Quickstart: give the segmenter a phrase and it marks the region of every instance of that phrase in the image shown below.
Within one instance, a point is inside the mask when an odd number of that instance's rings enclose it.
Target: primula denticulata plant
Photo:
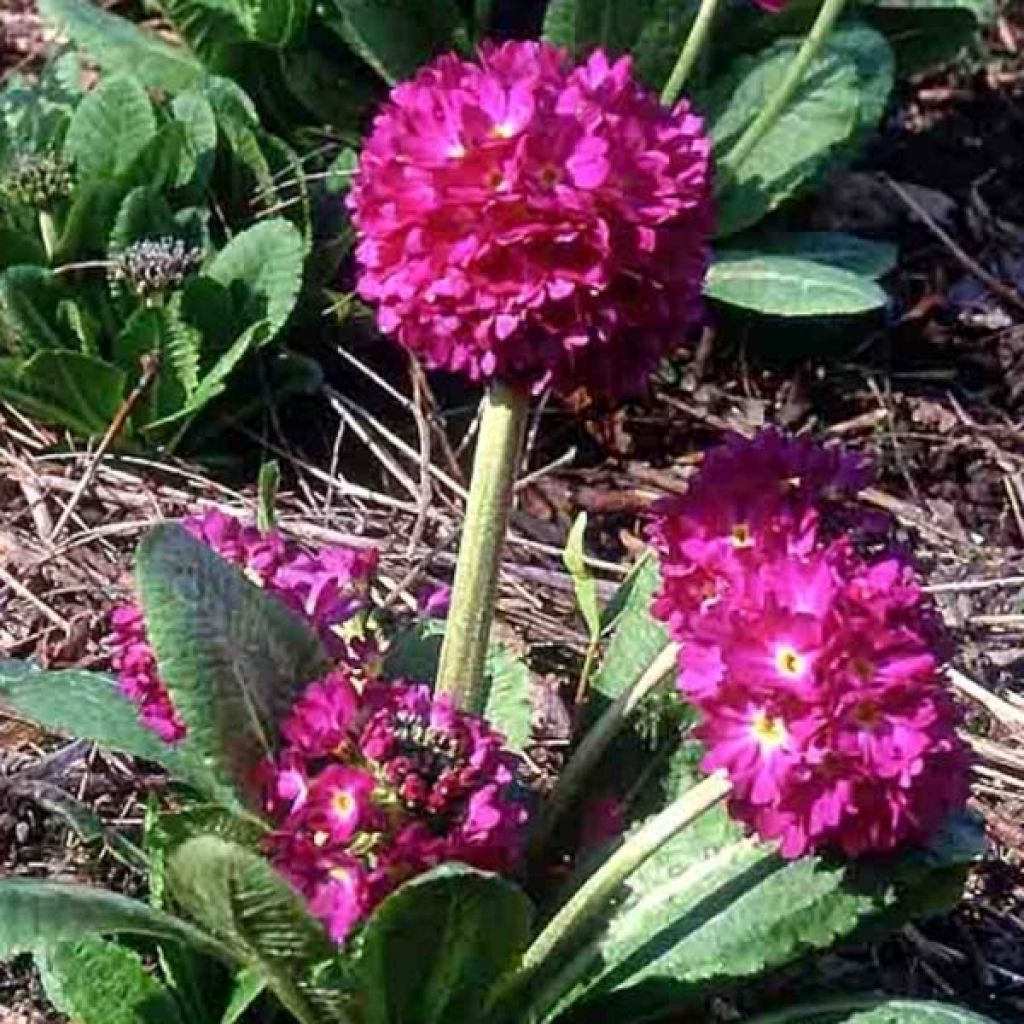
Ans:
[[[706,0],[686,25],[660,101],[629,63],[598,49],[579,62],[550,42],[485,43],[475,57],[446,53],[395,88],[373,122],[348,190],[361,298],[375,307],[380,328],[428,364],[487,385],[459,556],[446,616],[398,619],[375,600],[373,548],[303,548],[275,529],[266,503],[255,526],[213,509],[153,529],[137,550],[134,597],[110,614],[110,675],[0,664],[0,700],[31,720],[163,767],[169,782],[153,795],[140,842],[116,832],[60,791],[36,794],[85,836],[145,874],[145,901],[59,881],[0,881],[0,956],[33,953],[52,1002],[77,1021],[215,1022],[293,1020],[303,1024],[635,1022],[702,1013],[724,996],[758,1024],[951,1024],[981,1019],[950,1005],[837,993],[816,955],[952,906],[983,847],[978,823],[965,812],[971,765],[960,714],[943,681],[949,639],[887,522],[857,502],[871,469],[853,454],[767,429],[706,452],[685,494],[657,504],[648,521],[649,551],[603,608],[582,554],[582,520],[565,551],[592,646],[574,689],[578,732],[553,789],[531,770],[534,714],[529,667],[491,639],[498,569],[531,398],[543,389],[609,403],[641,389],[659,362],[699,328],[712,233],[742,208],[746,161],[782,122],[809,69],[838,52],[862,62],[859,39],[885,40],[860,22],[835,28],[843,3],[825,0],[804,40],[770,44],[781,64],[754,119],[735,113],[724,155],[680,87],[705,63],[715,64],[713,23],[755,13]],[[558,42],[592,43],[589,4],[552,3],[546,31]],[[752,1016],[764,984],[786,968],[801,1001]]]

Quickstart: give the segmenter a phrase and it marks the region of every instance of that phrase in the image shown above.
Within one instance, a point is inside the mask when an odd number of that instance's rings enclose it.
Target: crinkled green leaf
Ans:
[[[36,961],[47,997],[57,1010],[80,1024],[185,1024],[172,993],[146,969],[140,956],[132,950],[112,942],[91,937],[72,942],[59,943],[36,955]]]
[[[9,227],[0,227],[0,271],[4,271],[13,266],[20,265],[43,265],[47,262],[45,254],[39,242],[28,234]]]
[[[206,75],[202,64],[185,49],[168,44],[155,35],[112,13],[90,0],[39,0],[39,10],[47,20],[59,26],[109,74],[128,73],[150,88],[162,89],[172,93],[187,90],[197,85]]]
[[[157,134],[155,112],[145,90],[135,78],[122,74],[102,79],[99,85],[82,100],[73,114],[65,143],[65,151],[73,160],[79,175],[83,178],[110,178],[124,174]]]
[[[856,315],[885,307],[887,295],[871,278],[815,261],[779,255],[719,251],[709,269],[704,288],[706,295],[725,304],[765,314],[790,317]]]
[[[260,972],[283,1005],[303,1024],[343,1024],[348,1018],[346,1011],[347,993],[323,981],[323,968],[333,962],[335,949],[322,925],[311,917],[302,899],[261,855],[214,836],[200,836],[185,843],[169,859],[166,884],[173,899],[207,930],[225,945],[241,963]]]
[[[197,929],[143,903],[118,894],[80,884],[62,883],[23,878],[0,879],[0,959],[44,949],[58,942],[106,934],[134,934],[192,946],[220,955],[221,947]]]
[[[184,145],[179,164],[177,177],[173,184],[180,187],[191,185],[201,188],[205,187],[212,173],[215,160],[218,137],[216,117],[208,99],[199,90],[191,90],[176,96],[170,105],[171,114],[184,128]]]
[[[63,328],[58,316],[58,308],[67,295],[59,280],[47,267],[20,265],[10,268],[0,275],[0,334],[8,351],[25,354],[45,349],[71,348],[75,344],[72,332]]]
[[[41,671],[27,662],[0,661],[0,703],[27,719],[50,731],[92,741],[111,750],[129,754],[163,766],[173,777],[188,782],[200,790],[209,793],[215,789],[211,775],[182,748],[165,744],[157,735],[140,723],[137,708],[118,690],[116,681],[108,675],[77,670]]]
[[[209,550],[178,525],[162,524],[150,531],[138,547],[136,577],[150,642],[155,652],[161,676],[189,733],[182,747],[202,760],[221,782],[232,787],[254,809],[260,806],[255,772],[261,762],[278,747],[277,730],[305,685],[324,674],[327,661],[316,634],[282,603],[247,580],[242,572]]]
[[[146,240],[153,240],[173,235],[175,226],[174,216],[170,206],[159,190],[149,185],[141,185],[131,190],[125,197],[118,212],[110,237],[108,252],[112,257],[134,244]]]
[[[303,239],[298,230],[285,219],[275,218],[258,224],[235,236],[215,257],[204,272],[204,276],[230,289],[239,313],[236,322],[249,327],[262,322],[268,325],[272,336],[282,328],[293,310],[302,282],[304,252]]]
[[[991,1019],[959,1006],[934,1001],[864,996],[860,997],[839,996],[834,999],[796,1005],[757,1016],[749,1020],[748,1024],[995,1024]]]
[[[543,30],[543,38],[557,45],[565,47],[578,56],[583,56],[597,46],[613,53],[627,52],[635,42],[651,13],[652,0],[551,0],[546,12]]]
[[[515,965],[529,941],[533,909],[524,892],[506,879],[452,863],[406,883],[384,901],[369,918],[362,933],[355,970],[366,1024],[459,1024],[483,1018],[482,1011],[497,982]]]
[[[821,181],[827,172],[853,158],[868,132],[877,125],[893,85],[893,54],[883,36],[866,26],[853,24],[839,28],[831,34],[810,67],[790,104],[745,160],[737,167],[728,167],[728,152],[786,75],[802,40],[784,38],[756,56],[739,58],[714,84],[705,100],[715,147],[725,162],[721,192],[717,202],[717,236],[724,237],[751,226],[789,198]]]

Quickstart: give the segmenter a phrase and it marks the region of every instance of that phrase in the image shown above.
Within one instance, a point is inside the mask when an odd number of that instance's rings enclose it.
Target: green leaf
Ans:
[[[652,555],[642,561],[623,585],[621,599],[614,599],[609,609],[616,613],[611,625],[613,631],[606,653],[593,679],[593,691],[612,701],[624,690],[636,682],[669,642],[669,636],[663,624],[651,614],[651,603],[660,586],[657,562]]]
[[[179,176],[186,144],[186,127],[176,120],[163,125],[135,157],[118,179],[127,187],[146,185],[161,190],[173,187]]]
[[[106,934],[134,934],[193,946],[219,956],[224,954],[222,948],[197,929],[145,904],[118,894],[82,885],[52,882],[33,879],[0,879],[0,959],[45,949],[60,941]]]
[[[418,68],[436,54],[453,48],[456,32],[461,23],[461,15],[453,0],[329,0],[321,16],[384,80],[392,84],[413,75]]]
[[[302,282],[304,251],[302,236],[294,226],[284,219],[276,218],[258,224],[235,236],[217,255],[204,272],[204,276],[231,290],[238,313],[236,322],[248,328],[264,321],[268,325],[270,334],[262,339],[264,343],[284,326],[295,305]]]
[[[499,979],[516,965],[530,938],[532,906],[523,891],[505,879],[451,863],[404,884],[377,908],[366,923],[354,968],[367,1024],[459,1024],[485,1016],[481,1012]]]
[[[231,0],[155,0],[156,5],[164,16],[177,31],[193,53],[205,60],[215,59],[224,48],[248,40],[249,33],[237,4]]]
[[[543,29],[543,38],[556,45],[566,47],[578,58],[597,46],[617,54],[631,49],[644,26],[651,0],[551,0],[546,13]]]
[[[0,272],[20,264],[46,265],[47,260],[41,245],[36,239],[26,233],[7,227],[0,227]]]
[[[137,551],[136,577],[149,639],[156,654],[160,674],[189,733],[183,747],[200,758],[219,779],[245,798],[252,808],[261,806],[254,772],[262,760],[277,748],[277,725],[283,721],[304,686],[324,673],[327,661],[317,637],[302,620],[177,525],[162,524],[149,531]]]
[[[317,980],[334,958],[334,947],[320,923],[310,916],[302,899],[262,857],[242,847],[212,836],[200,836],[185,843],[169,859],[166,886],[175,901],[225,945],[241,963],[260,972],[283,1005],[303,1024],[327,1024],[345,1021],[345,993]]]
[[[185,142],[178,168],[178,175],[173,184],[179,187],[194,186],[200,189],[205,188],[213,171],[218,139],[217,121],[212,106],[207,98],[200,91],[187,91],[175,97],[170,106],[172,115],[185,129]]]
[[[488,688],[484,714],[488,721],[503,734],[510,749],[521,751],[527,746],[532,734],[532,687],[529,666],[503,645],[496,643],[489,647],[485,667],[485,677]],[[386,654],[382,674],[385,679],[403,679],[431,684],[436,677],[445,627],[444,620],[424,618],[397,632],[392,638]]]
[[[599,638],[601,631],[601,614],[596,583],[585,562],[584,539],[588,516],[582,511],[575,520],[570,530],[563,555],[563,561],[572,578],[577,602],[588,628],[592,643]]]
[[[848,25],[833,32],[809,69],[789,105],[747,158],[724,179],[717,207],[717,236],[726,237],[754,224],[785,201],[822,180],[825,174],[853,157],[882,114],[893,84],[893,58],[885,37],[864,25]],[[728,161],[728,151],[781,83],[799,48],[801,39],[783,39],[756,56],[739,58],[722,77],[716,79],[705,101],[715,148]]]
[[[65,151],[73,160],[80,176],[84,178],[110,178],[124,174],[157,133],[154,109],[144,89],[135,78],[123,74],[106,78],[82,100],[72,117],[65,143]]]
[[[975,42],[980,42],[980,30],[995,19],[995,6],[991,0],[861,0],[860,9],[867,21],[888,37],[894,50],[900,76],[904,77],[934,68],[951,60]]]
[[[145,967],[139,955],[128,948],[97,938],[88,938],[75,942],[60,943],[35,956],[47,996],[57,1010],[81,1024],[184,1024],[179,1009],[172,995]]]
[[[55,262],[59,263],[75,261],[90,256],[105,256],[111,232],[126,190],[122,184],[103,180],[85,181],[77,188],[61,232],[55,255]]]
[[[276,506],[278,490],[280,479],[280,463],[274,458],[263,463],[259,470],[257,490],[258,495],[257,526],[261,533],[266,533],[274,528],[276,517]]]
[[[0,277],[0,331],[6,348],[17,353],[28,354],[39,350],[68,348],[74,345],[74,338],[71,332],[63,327],[58,316],[58,307],[67,296],[59,280],[48,268],[33,266],[17,266],[7,269]]]
[[[39,0],[39,9],[44,17],[61,28],[109,74],[128,73],[148,87],[175,93],[196,87],[206,75],[202,64],[184,49],[167,44],[152,33],[139,28],[127,20],[110,13],[90,0]]]
[[[0,660],[0,702],[18,714],[50,731],[92,741],[106,748],[135,756],[162,766],[173,776],[209,793],[214,788],[211,776],[181,748],[167,745],[154,733],[140,724],[136,707],[118,691],[116,680],[107,675],[76,670],[41,671],[26,663]]]
[[[258,968],[247,968],[239,973],[235,979],[234,985],[229,1002],[223,1013],[220,1024],[236,1024],[267,988],[267,980]]]
[[[250,29],[252,37],[266,45],[279,48],[284,48],[305,36],[311,8],[311,0],[241,0],[242,7],[250,13]]]
[[[922,911],[922,894],[937,886],[952,905],[959,893],[950,893],[949,873],[962,881],[979,848],[955,843],[944,850],[945,837],[938,836],[930,851],[914,851],[901,857],[844,863],[813,855],[785,862],[770,846],[742,836],[741,828],[718,806],[666,845],[626,881],[626,894],[609,916],[592,944],[579,953],[568,974],[581,979],[570,1001],[577,1003],[568,1019],[597,1023],[650,1017],[705,997],[709,993],[794,962],[809,953],[864,935],[883,924],[891,928]]]
[[[108,254],[113,257],[135,243],[150,239],[156,239],[174,234],[175,223],[173,213],[167,201],[158,189],[143,184],[131,190],[126,196],[118,212],[109,240]]]
[[[723,303],[764,314],[791,317],[855,315],[885,307],[887,299],[885,291],[869,278],[819,262],[785,256],[746,254],[720,251],[709,269],[704,288],[705,295]]]
[[[721,257],[776,255],[811,261],[873,279],[881,278],[895,268],[898,257],[898,247],[891,243],[867,239],[837,231],[807,232],[753,232],[737,237],[717,251]]]
[[[843,997],[811,1003],[799,1004],[752,1018],[747,1024],[995,1024],[991,1019],[956,1005],[932,1001],[864,996],[866,997]]]
[[[23,364],[12,389],[5,383],[0,385],[11,397],[12,401],[29,405],[51,422],[63,425],[83,436],[102,435],[120,409],[125,389],[125,376],[120,369],[98,358],[71,350],[45,349],[34,354]]]

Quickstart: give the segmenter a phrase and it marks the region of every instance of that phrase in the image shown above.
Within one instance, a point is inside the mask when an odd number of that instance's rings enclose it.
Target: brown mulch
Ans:
[[[865,956],[834,958],[835,975],[897,992],[962,1000],[1006,1023],[1024,1018],[1024,641],[1024,191],[1024,18],[1006,3],[984,68],[955,70],[916,81],[864,165],[835,178],[823,197],[798,212],[803,224],[862,232],[900,244],[900,268],[886,283],[896,298],[892,320],[852,339],[837,330],[806,338],[787,330],[720,323],[656,385],[650,399],[609,416],[577,415],[543,403],[534,418],[501,586],[501,635],[527,652],[539,672],[554,672],[561,657],[581,657],[587,642],[559,554],[573,516],[585,509],[594,572],[607,595],[622,576],[621,563],[641,550],[643,513],[660,495],[682,489],[700,450],[730,430],[751,431],[766,421],[815,432],[871,453],[880,477],[865,499],[891,514],[920,555],[922,572],[959,644],[953,685],[965,702],[979,761],[973,804],[986,818],[992,847],[955,914],[905,930]],[[104,613],[129,592],[131,549],[149,524],[209,503],[251,512],[253,468],[261,455],[278,458],[284,471],[279,523],[286,532],[315,542],[374,543],[382,548],[379,599],[410,612],[426,589],[451,578],[477,398],[437,381],[438,391],[371,342],[339,333],[346,347],[327,363],[339,390],[322,403],[297,408],[285,426],[270,418],[254,430],[225,422],[225,444],[249,460],[218,480],[194,465],[110,454],[100,459],[0,405],[0,657],[31,657],[44,666],[103,666]],[[0,716],[0,873],[77,877],[131,891],[140,881],[110,854],[84,848],[49,814],[9,783],[37,771],[89,802],[108,823],[134,827],[142,788],[131,764]],[[43,40],[29,0],[0,0],[0,72],[39,54]],[[32,972],[22,960],[0,969],[0,1022],[50,1020]],[[384,358],[391,391],[374,381]]]

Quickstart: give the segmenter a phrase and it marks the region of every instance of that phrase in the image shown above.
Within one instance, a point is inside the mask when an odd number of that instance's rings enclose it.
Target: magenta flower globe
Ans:
[[[276,867],[306,898],[312,912],[323,920],[333,938],[339,942],[389,893],[405,881],[444,862],[458,861],[489,871],[508,871],[518,862],[525,834],[528,813],[517,788],[520,759],[505,748],[503,737],[483,719],[457,711],[445,698],[432,698],[428,686],[402,682],[360,681],[342,665],[326,678],[309,686],[282,727],[282,749],[274,761],[265,764],[263,776],[266,809],[275,827],[266,849]]]
[[[730,813],[760,837],[777,842],[783,857],[796,857],[813,850],[835,850],[853,856],[924,842],[968,799],[970,754],[959,734],[961,714],[939,675],[946,646],[938,620],[904,557],[886,552],[866,560],[852,542],[859,527],[850,499],[866,480],[865,464],[837,451],[765,431],[752,440],[736,439],[709,454],[687,494],[662,504],[652,524],[652,541],[660,558],[663,582],[652,609],[680,645],[678,684],[684,696],[701,714],[695,734],[705,745],[704,769],[725,772],[731,782]]]
[[[601,50],[576,67],[563,51],[540,41],[484,45],[476,62],[446,54],[394,90],[366,140],[348,203],[358,235],[359,295],[377,306],[379,327],[432,367],[465,374],[474,380],[496,379],[537,390],[550,386],[565,394],[585,388],[595,396],[616,397],[641,389],[658,361],[687,338],[702,317],[701,290],[708,262],[711,225],[710,144],[700,119],[684,100],[667,109],[635,79],[629,57],[612,62]]]

